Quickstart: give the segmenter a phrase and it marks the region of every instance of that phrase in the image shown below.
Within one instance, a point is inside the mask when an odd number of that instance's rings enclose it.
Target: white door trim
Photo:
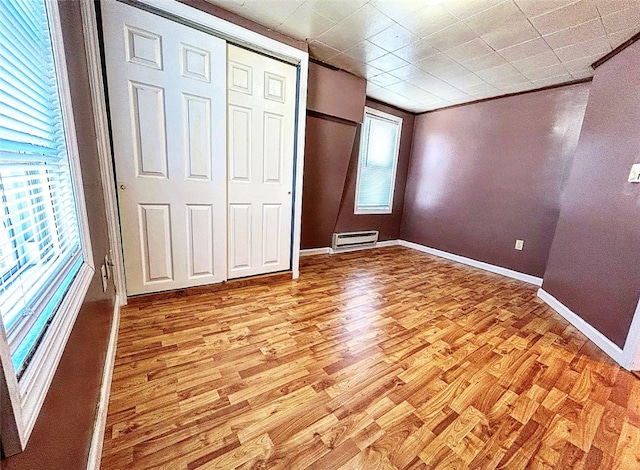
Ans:
[[[154,0],[138,0],[138,3],[148,6],[150,10],[158,10],[188,21],[195,25],[203,27],[212,33],[231,42],[266,54],[299,66],[298,91],[296,111],[295,152],[294,212],[293,219],[292,248],[291,266],[294,279],[299,277],[299,265],[301,230],[302,202],[302,192],[305,134],[308,69],[309,57],[308,52],[303,51],[199,10],[174,0],[168,0],[161,2]]]
[[[83,24],[83,31],[91,94],[101,177],[106,214],[111,261],[113,264],[112,269],[117,301],[121,305],[126,305],[127,301],[122,245],[115,184],[115,176],[112,161],[112,151],[109,136],[109,126],[106,107],[104,80],[102,73],[102,67],[95,7],[94,0],[82,0],[80,4]]]

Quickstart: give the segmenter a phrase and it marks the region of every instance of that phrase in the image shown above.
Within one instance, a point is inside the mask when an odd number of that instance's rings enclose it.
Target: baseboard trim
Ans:
[[[541,299],[555,311],[583,334],[622,367],[630,369],[631,364],[625,364],[625,359],[623,351],[616,345],[595,328],[579,316],[573,312],[567,307],[553,296],[541,288],[537,292],[537,296]]]
[[[399,240],[399,245],[437,256],[443,258],[471,266],[525,282],[541,287],[543,279],[541,278],[502,267],[479,261],[469,258],[436,249],[415,243],[403,240]]]
[[[322,247],[324,248],[301,249],[300,252],[300,257],[316,255],[323,254],[330,254],[331,252],[331,248],[327,247]]]
[[[116,350],[120,317],[120,299],[118,294],[114,300],[114,308],[111,328],[103,372],[100,392],[100,396],[93,432],[87,465],[87,470],[99,470],[100,468],[102,450],[105,431],[112,378],[116,355]]]
[[[385,241],[376,242],[376,244],[371,246],[349,248],[338,250],[334,250],[329,247],[306,249],[300,250],[300,256],[307,256],[323,254],[334,254],[365,250],[370,249],[387,247],[400,245],[400,240],[387,240]]]

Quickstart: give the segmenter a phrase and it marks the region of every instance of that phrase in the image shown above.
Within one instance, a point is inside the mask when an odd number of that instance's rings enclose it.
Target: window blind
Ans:
[[[356,211],[391,211],[394,183],[400,131],[400,123],[396,120],[390,120],[382,116],[366,112],[362,130],[356,207]]]
[[[53,317],[65,293],[82,264],[82,252],[70,170],[66,147],[64,129],[46,8],[45,0],[0,0],[0,312],[7,334],[15,372],[20,377]]]

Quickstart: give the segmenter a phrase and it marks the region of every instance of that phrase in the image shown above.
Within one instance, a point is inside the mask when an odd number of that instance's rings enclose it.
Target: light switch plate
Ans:
[[[518,238],[515,243],[515,249],[520,251],[523,250],[524,240],[519,240]]]
[[[637,163],[632,165],[630,173],[629,172],[628,182],[640,183],[640,163]]]

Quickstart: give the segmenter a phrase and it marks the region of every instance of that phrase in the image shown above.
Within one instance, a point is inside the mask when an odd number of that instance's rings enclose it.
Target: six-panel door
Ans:
[[[226,110],[226,44],[224,40],[118,2],[103,3],[103,21],[107,75],[127,287],[127,294],[132,295],[220,282],[226,279],[227,239]]]

